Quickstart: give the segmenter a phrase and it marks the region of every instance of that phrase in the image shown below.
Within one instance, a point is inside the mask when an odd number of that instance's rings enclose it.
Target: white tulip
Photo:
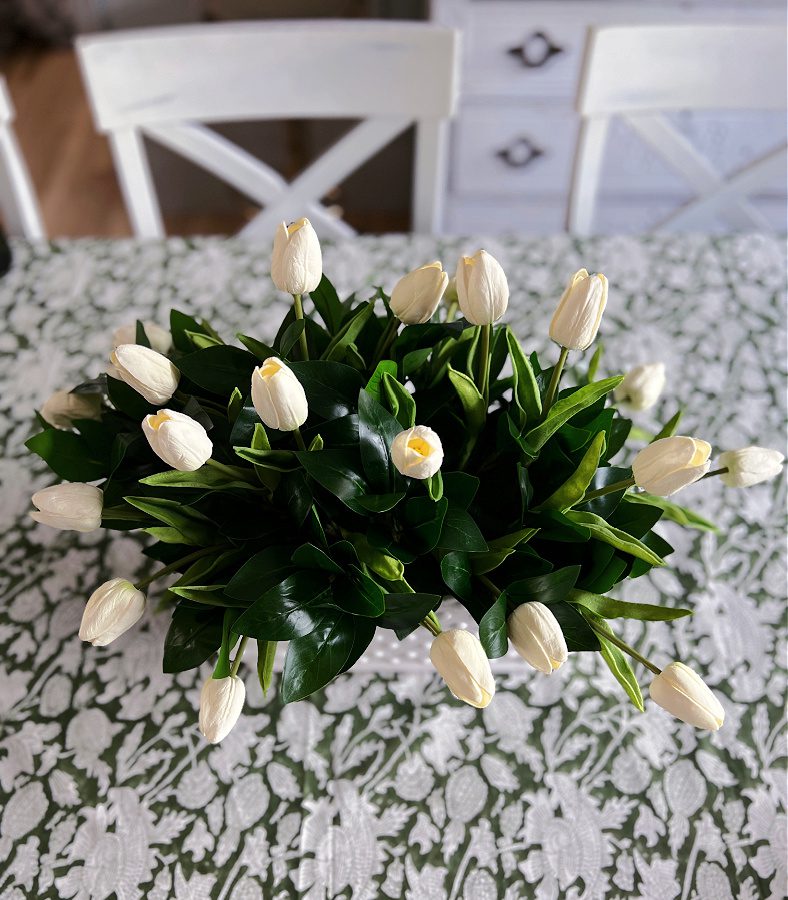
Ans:
[[[390,300],[390,308],[402,322],[408,325],[426,323],[431,319],[439,304],[449,281],[449,277],[438,260],[412,271],[399,280],[393,289]]]
[[[456,274],[456,286],[460,309],[467,320],[475,325],[488,325],[494,323],[504,315],[508,306],[509,288],[505,273],[499,262],[491,255],[484,250],[480,250],[471,257],[462,256],[458,264]]]
[[[110,360],[116,369],[121,379],[139,393],[151,404],[160,405],[171,399],[177,389],[180,378],[180,373],[176,366],[165,356],[150,348],[134,344],[121,344],[111,353]]]
[[[235,725],[241,713],[245,699],[245,684],[239,677],[231,675],[223,678],[209,677],[204,683],[201,691],[199,717],[199,730],[211,744],[217,744],[225,738]]]
[[[212,443],[204,427],[198,422],[185,414],[167,409],[163,409],[154,414],[148,415],[143,419],[142,429],[153,451],[166,463],[176,470],[184,472],[194,471],[202,467],[211,456],[213,449]]]
[[[673,436],[658,440],[646,447],[637,454],[632,465],[633,476],[636,484],[643,489],[658,496],[669,496],[700,479],[709,470],[711,446],[705,441],[685,436]]]
[[[777,476],[782,470],[785,455],[776,450],[751,446],[742,449],[724,452],[720,455],[718,463],[721,468],[727,468],[729,472],[723,473],[720,477],[724,484],[730,487],[748,487]]]
[[[441,441],[437,433],[427,426],[417,425],[396,435],[391,446],[392,461],[399,472],[404,476],[421,480],[426,479],[437,473],[442,464],[444,455]]]
[[[37,492],[32,497],[32,503],[38,509],[30,514],[35,521],[58,529],[91,532],[101,527],[103,503],[103,491],[93,485],[75,482],[53,485]]]
[[[146,599],[145,594],[126,579],[116,578],[105,583],[95,590],[89,599],[83,614],[78,637],[96,646],[105,646],[130,629],[141,617],[144,611]]]
[[[66,391],[57,391],[51,395],[43,405],[41,411],[42,418],[47,422],[57,428],[71,428],[74,420],[88,419],[99,420],[101,415],[102,396],[97,393],[74,393]]]
[[[607,301],[608,283],[604,275],[598,274],[590,275],[586,269],[581,269],[573,276],[563,294],[551,322],[549,332],[550,338],[562,347],[581,351],[587,349],[596,337]]]
[[[664,388],[666,380],[666,372],[664,363],[656,363],[640,365],[627,372],[622,382],[615,388],[614,395],[615,400],[633,411],[643,411],[652,407],[658,400]]]
[[[488,658],[479,640],[469,632],[459,629],[454,629],[439,633],[432,642],[430,653],[431,662],[442,677],[453,695],[458,699],[477,708],[485,708],[490,702],[495,692],[495,686]]]
[[[172,336],[168,330],[151,321],[144,321],[143,325],[145,333],[152,349],[162,354],[167,354],[172,348]],[[120,326],[113,333],[112,344],[113,350],[122,344],[136,344],[136,322]]]
[[[308,403],[303,387],[294,373],[283,361],[275,357],[270,357],[264,361],[262,367],[255,368],[251,381],[251,392],[253,404],[258,414],[266,426],[283,431],[293,431],[301,426],[308,418]]]
[[[320,245],[315,230],[307,218],[302,218],[288,226],[284,222],[280,224],[275,234],[271,264],[271,277],[277,289],[294,295],[308,293],[316,288],[322,278],[322,257]]]
[[[724,724],[725,713],[718,699],[696,672],[681,662],[673,662],[654,678],[650,686],[650,697],[661,707],[681,720],[702,729],[716,731]]]
[[[549,607],[538,601],[522,603],[509,617],[507,622],[508,636],[517,653],[532,666],[547,675],[562,665],[568,658],[567,646],[561,627]]]

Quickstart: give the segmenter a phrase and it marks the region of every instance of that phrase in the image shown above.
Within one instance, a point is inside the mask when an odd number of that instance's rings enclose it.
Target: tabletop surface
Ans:
[[[304,702],[282,707],[275,692],[263,699],[252,667],[246,667],[248,705],[236,729],[216,748],[198,735],[196,707],[204,672],[162,675],[161,652],[168,616],[151,604],[141,625],[105,649],[88,647],[76,637],[84,602],[97,583],[115,575],[140,576],[146,569],[137,538],[110,533],[79,535],[38,527],[27,516],[30,495],[52,479],[23,449],[33,429],[32,413],[51,393],[103,370],[113,328],[136,318],[166,322],[170,305],[206,316],[228,336],[239,330],[269,338],[286,301],[271,288],[267,248],[232,241],[175,239],[160,243],[64,242],[36,247],[15,243],[15,267],[0,282],[1,347],[0,572],[0,897],[131,898],[404,898],[408,900],[635,897],[651,900],[783,897],[786,891],[785,587],[784,522],[785,478],[741,492],[712,482],[686,489],[681,500],[724,526],[720,536],[660,527],[678,549],[667,568],[626,586],[627,599],[692,606],[696,614],[675,624],[627,622],[621,635],[662,665],[677,658],[695,667],[720,696],[727,715],[723,729],[712,735],[681,724],[647,701],[645,715],[635,711],[596,654],[576,654],[549,679],[510,659],[493,663],[499,690],[491,707],[480,712],[453,700],[425,662],[425,640],[416,636],[395,655],[390,643],[374,645],[364,665]],[[602,329],[604,375],[655,359],[667,363],[668,387],[660,407],[635,419],[644,429],[684,405],[683,431],[708,439],[717,450],[755,444],[785,448],[785,254],[783,241],[759,235],[718,238],[683,236],[642,238],[486,240],[483,245],[503,263],[513,290],[507,320],[527,348],[548,352],[548,321],[568,275],[583,265],[606,273],[612,286]],[[393,282],[409,269],[440,256],[447,267],[483,242],[390,236],[325,247],[323,268],[342,292]]]

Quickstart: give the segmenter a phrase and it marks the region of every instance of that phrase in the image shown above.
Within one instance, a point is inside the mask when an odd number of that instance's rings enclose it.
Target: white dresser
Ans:
[[[570,181],[578,127],[574,105],[587,30],[591,25],[653,22],[775,22],[775,27],[785,29],[784,4],[763,0],[679,3],[657,2],[581,2],[513,0],[432,0],[431,19],[462,31],[462,54],[459,109],[450,131],[443,229],[445,233],[550,233],[564,230]],[[664,215],[692,196],[682,179],[668,167],[621,122],[612,123],[599,198],[596,232],[627,233],[648,230]],[[786,141],[786,122],[784,113],[714,111],[701,113],[677,112],[673,118],[689,139],[723,172],[729,172]],[[756,198],[756,204],[778,230],[785,231],[785,182]],[[705,231],[725,230],[723,224],[710,219]]]

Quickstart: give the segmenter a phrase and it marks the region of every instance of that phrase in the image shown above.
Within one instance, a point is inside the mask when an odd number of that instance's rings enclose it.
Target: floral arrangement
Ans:
[[[546,675],[561,667],[570,652],[598,652],[638,710],[645,706],[630,657],[654,672],[649,694],[658,705],[697,727],[717,730],[725,717],[720,703],[696,673],[679,661],[661,668],[621,640],[610,622],[618,619],[677,620],[691,610],[630,602],[608,596],[613,587],[663,565],[672,548],[653,529],[660,519],[711,531],[714,525],[668,498],[695,482],[716,476],[732,487],[747,487],[779,473],[784,458],[777,451],[753,447],[722,453],[711,470],[711,446],[699,438],[677,435],[679,412],[655,435],[646,435],[623,414],[653,406],[665,385],[664,365],[653,364],[598,380],[599,349],[571,385],[561,384],[569,354],[587,351],[597,336],[609,294],[606,278],[580,269],[569,282],[550,323],[558,357],[548,361],[527,353],[503,319],[510,292],[502,266],[485,250],[460,259],[453,283],[438,261],[405,274],[389,296],[379,287],[369,299],[341,298],[323,273],[320,243],[306,218],[276,231],[271,268],[273,282],[294,301],[270,345],[243,333],[230,345],[207,322],[173,309],[168,330],[141,321],[115,332],[110,371],[47,400],[37,418],[42,429],[26,443],[63,481],[33,495],[33,519],[57,528],[139,530],[155,539],[144,551],[160,568],[136,583],[120,576],[98,587],[87,602],[78,635],[98,647],[110,643],[141,619],[149,584],[177,573],[161,599],[173,612],[162,655],[165,672],[178,673],[215,660],[202,691],[198,724],[209,742],[226,737],[242,711],[246,689],[238,673],[249,639],[257,641],[259,681],[269,691],[277,642],[289,641],[279,688],[284,703],[303,699],[352,667],[381,627],[402,638],[421,626],[433,635],[430,658],[455,698],[485,708],[496,692],[490,662],[513,646],[524,661]],[[444,595],[454,595],[478,624],[478,636],[466,630],[441,630],[439,612]],[[635,454],[625,444],[633,434],[645,445]]]

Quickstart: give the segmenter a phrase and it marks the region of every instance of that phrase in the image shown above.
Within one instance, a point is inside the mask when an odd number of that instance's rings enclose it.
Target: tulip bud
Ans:
[[[664,363],[657,363],[640,365],[627,372],[623,380],[614,391],[615,400],[631,410],[636,411],[643,411],[653,406],[659,398],[665,385],[666,377]]]
[[[171,399],[177,388],[180,378],[180,372],[167,357],[149,348],[134,344],[121,344],[110,354],[110,361],[115,367],[121,379],[139,393],[151,404],[160,405]]]
[[[436,310],[449,281],[448,274],[443,270],[440,262],[436,261],[412,271],[399,280],[393,289],[390,300],[390,306],[395,315],[405,324],[419,324],[428,322]]]
[[[458,699],[477,708],[485,708],[490,702],[495,692],[495,686],[488,658],[479,640],[469,632],[459,629],[454,629],[439,633],[432,642],[430,653],[431,662],[442,677],[453,695]]]
[[[251,392],[253,404],[258,414],[266,426],[283,431],[293,431],[301,426],[308,418],[308,403],[303,387],[294,373],[286,364],[276,357],[270,357],[264,361],[262,367],[255,368],[251,382]]]
[[[72,427],[73,420],[90,419],[97,420],[101,418],[102,396],[97,393],[74,393],[66,391],[57,391],[49,397],[42,407],[41,415],[44,420],[55,427],[63,429]]]
[[[151,348],[159,353],[167,355],[172,347],[172,338],[170,332],[152,321],[144,321],[143,327]],[[112,341],[113,350],[123,344],[136,344],[136,323],[127,323],[119,327],[114,331]]]
[[[184,472],[194,471],[202,467],[211,456],[213,449],[213,445],[204,428],[199,422],[182,413],[163,408],[154,415],[147,415],[142,422],[142,429],[153,451],[166,463],[176,470]]]
[[[504,315],[508,306],[509,288],[504,270],[495,258],[484,250],[480,250],[471,257],[461,257],[456,272],[456,285],[460,309],[467,320],[475,325],[488,325],[494,323]]]
[[[633,476],[637,485],[647,491],[658,496],[669,496],[700,479],[709,470],[711,446],[705,441],[685,436],[674,436],[655,441],[637,454],[632,465]]]
[[[507,625],[509,638],[517,653],[527,662],[536,669],[547,674],[560,667],[569,658],[565,638],[558,622],[551,610],[540,601],[521,603],[508,618]]]
[[[39,510],[30,513],[31,517],[38,522],[58,529],[85,532],[93,531],[101,527],[103,503],[103,491],[93,485],[76,482],[53,485],[37,492],[32,497],[32,503]]]
[[[591,276],[586,269],[580,269],[572,278],[562,296],[551,322],[549,332],[550,338],[564,348],[578,350],[586,350],[596,337],[607,301],[608,283],[604,275],[598,274]]]
[[[271,264],[271,277],[277,289],[292,294],[309,293],[316,288],[322,278],[322,258],[320,245],[315,230],[307,218],[302,218],[288,226],[283,222],[276,230],[274,241]]]
[[[784,459],[784,455],[777,450],[752,446],[736,450],[723,452],[718,459],[719,466],[729,469],[720,476],[724,484],[730,487],[749,487],[774,477],[781,472]]]
[[[673,662],[654,678],[650,686],[650,697],[661,707],[683,721],[700,728],[716,731],[723,725],[725,715],[723,708],[714,694],[696,672],[680,662]]]
[[[217,744],[225,738],[236,724],[242,710],[245,699],[245,683],[237,676],[231,675],[223,678],[209,677],[203,684],[200,700],[199,723],[200,732],[211,744]]]
[[[437,473],[442,464],[444,455],[441,441],[437,433],[427,426],[417,425],[396,435],[391,446],[392,461],[399,472],[404,476],[417,479],[426,479]]]
[[[105,583],[95,590],[89,599],[83,614],[78,637],[96,646],[105,646],[130,629],[142,616],[145,607],[146,595],[126,579],[116,578]]]

